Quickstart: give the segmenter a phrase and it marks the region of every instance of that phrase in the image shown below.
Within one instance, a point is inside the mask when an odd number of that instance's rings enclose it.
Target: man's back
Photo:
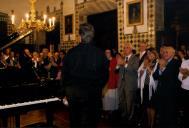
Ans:
[[[64,59],[63,72],[63,86],[65,90],[66,97],[67,97],[70,110],[70,127],[82,127],[80,128],[96,127],[100,114],[100,112],[102,88],[104,86],[108,79],[108,62],[103,52],[91,44],[93,42],[94,34],[94,29],[92,25],[88,24],[82,24],[79,31],[81,39],[81,43],[77,46],[69,51],[65,57]]]
[[[84,86],[94,85],[97,86],[104,86],[108,78],[108,62],[104,54],[101,50],[90,44],[84,44],[82,43],[77,46],[69,51],[67,55],[65,56],[63,72],[65,78],[63,79],[67,82],[65,83],[71,85]]]

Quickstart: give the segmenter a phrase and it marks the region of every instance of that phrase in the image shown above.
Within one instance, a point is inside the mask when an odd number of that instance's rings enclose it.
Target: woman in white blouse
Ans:
[[[154,126],[155,114],[155,110],[154,105],[152,99],[154,98],[152,98],[155,92],[157,86],[157,82],[153,79],[153,76],[152,76],[157,67],[158,63],[158,54],[155,50],[151,50],[147,52],[147,55],[144,61],[141,65],[138,70],[138,88],[140,88],[140,99],[143,109],[143,114],[145,118],[147,114],[147,127],[152,128]]]

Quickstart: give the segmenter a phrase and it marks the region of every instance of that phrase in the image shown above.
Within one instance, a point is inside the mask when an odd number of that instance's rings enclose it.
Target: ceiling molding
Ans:
[[[105,12],[113,10],[117,8],[116,0],[91,0],[80,4],[78,4],[79,8],[80,17],[81,16],[86,16],[96,14]]]

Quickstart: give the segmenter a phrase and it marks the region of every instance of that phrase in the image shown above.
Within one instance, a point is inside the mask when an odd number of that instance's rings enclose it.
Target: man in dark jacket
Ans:
[[[98,119],[100,114],[101,96],[101,91],[103,87],[107,81],[108,77],[108,62],[103,52],[99,49],[92,45],[93,42],[94,32],[93,26],[92,26],[88,24],[84,24],[80,26],[80,30],[81,42],[77,47],[71,49],[67,54],[64,59],[63,74],[63,85],[65,89],[66,96],[68,100],[70,112],[70,127],[96,127],[97,119]]]
[[[144,60],[144,59],[147,55],[147,43],[145,42],[140,42],[139,47],[139,53],[135,55],[139,58],[139,67],[140,67]]]
[[[174,59],[175,51],[171,46],[165,48],[165,52],[162,59],[159,60],[159,64],[157,69],[153,75],[154,79],[157,80],[158,80],[158,84],[156,92],[154,96],[154,97],[157,101],[157,106],[159,115],[160,125],[161,128],[175,128],[177,124],[176,123],[176,107],[177,103],[176,101],[179,82],[178,79],[178,75],[179,71],[180,63],[178,60]]]

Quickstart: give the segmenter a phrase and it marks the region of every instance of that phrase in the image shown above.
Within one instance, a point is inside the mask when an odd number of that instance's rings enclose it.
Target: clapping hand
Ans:
[[[180,73],[183,74],[182,80],[183,78],[183,80],[189,76],[189,70],[186,68],[180,68]]]
[[[121,57],[117,57],[117,64],[120,66],[124,66],[125,64],[125,60]]]
[[[160,59],[159,62],[159,66],[160,70],[166,69],[165,68],[167,64],[167,61],[163,59]]]

